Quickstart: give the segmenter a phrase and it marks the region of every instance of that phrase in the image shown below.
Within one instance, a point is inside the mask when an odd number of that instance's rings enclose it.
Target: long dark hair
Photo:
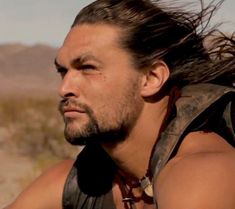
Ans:
[[[139,0],[97,0],[80,11],[74,21],[72,27],[80,24],[87,23],[91,24],[98,23],[102,23],[114,25],[119,27],[124,31],[120,36],[120,42],[121,46],[132,54],[133,62],[137,69],[141,69],[151,67],[156,60],[163,60],[169,66],[170,72],[170,77],[168,83],[169,86],[173,85],[180,87],[190,84],[203,83],[209,82],[224,85],[232,86],[235,81],[235,37],[234,33],[227,35],[221,32],[215,27],[208,30],[208,25],[213,14],[222,4],[223,0],[217,2],[213,1],[206,7],[203,4],[203,0],[199,1],[202,9],[198,12],[187,12],[178,7],[162,6],[161,1]],[[205,41],[209,42],[208,46],[205,46]]]

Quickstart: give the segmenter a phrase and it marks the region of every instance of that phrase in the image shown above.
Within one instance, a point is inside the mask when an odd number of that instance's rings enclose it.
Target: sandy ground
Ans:
[[[39,167],[37,162],[33,159],[28,156],[23,155],[19,153],[18,147],[9,140],[10,135],[8,130],[0,127],[0,209],[4,208],[6,206],[12,202],[21,192],[24,189],[38,176],[49,166],[55,162],[51,162],[45,167]],[[74,157],[81,149],[76,148],[72,151],[74,151]]]
[[[29,158],[13,153],[6,149],[0,151],[0,204],[0,208],[2,208],[14,200],[26,185],[34,178],[39,174],[35,170],[34,172],[34,167],[33,163]]]
[[[23,156],[17,152],[17,147],[12,145],[9,139],[9,130],[4,128],[0,127],[0,209],[4,208],[7,205],[12,202],[27,185],[31,182],[40,174],[38,170],[36,170],[33,160],[26,156]]]

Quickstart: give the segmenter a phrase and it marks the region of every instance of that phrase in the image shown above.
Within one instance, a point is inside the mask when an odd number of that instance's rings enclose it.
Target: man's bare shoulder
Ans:
[[[175,158],[170,161],[169,162],[162,171],[156,181],[155,189],[155,193],[157,197],[157,201],[160,209],[164,209],[175,208],[173,209],[188,208],[213,209],[235,208],[235,149],[225,142],[222,138],[215,134],[211,133],[205,134],[199,134],[189,135],[186,144],[183,144]],[[195,141],[191,141],[192,138]]]
[[[73,160],[65,160],[53,166],[43,173],[30,185],[25,189],[13,203],[5,209],[17,209],[21,208],[28,209],[62,209],[61,201],[62,203],[62,196],[64,184],[66,180],[68,174],[74,162]]]

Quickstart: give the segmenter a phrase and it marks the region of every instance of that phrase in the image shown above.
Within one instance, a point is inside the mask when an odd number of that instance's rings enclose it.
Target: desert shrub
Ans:
[[[47,164],[46,161],[52,161],[65,158],[72,157],[78,152],[78,148],[70,146],[65,140],[63,134],[63,122],[61,117],[57,109],[57,99],[53,98],[10,98],[0,101],[0,127],[7,129],[10,134],[9,138],[11,146],[15,146],[19,153],[29,156],[36,159],[43,164]]]

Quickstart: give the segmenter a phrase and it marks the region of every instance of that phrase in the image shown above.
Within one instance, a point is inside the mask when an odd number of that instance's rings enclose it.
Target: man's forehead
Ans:
[[[95,59],[97,53],[98,53],[102,50],[107,49],[107,50],[112,48],[112,50],[120,48],[119,39],[119,34],[120,30],[116,27],[106,24],[84,24],[73,27],[68,34],[62,46],[59,50],[57,56],[57,63],[63,58],[72,60],[80,56],[83,60],[86,59]]]
[[[86,23],[79,25],[75,26],[71,29],[66,37],[63,45],[73,45],[78,44],[82,45],[95,44],[115,44],[119,38],[121,33],[121,29],[119,27],[109,24],[98,23],[90,24],[84,24]]]
[[[66,63],[71,65],[74,64],[75,62],[78,63],[84,63],[88,61],[91,61],[100,62],[95,55],[90,51],[79,53],[79,52],[68,55],[66,52],[61,49],[60,49],[55,59],[55,65],[61,65],[61,63],[64,63],[68,62],[70,63]]]

